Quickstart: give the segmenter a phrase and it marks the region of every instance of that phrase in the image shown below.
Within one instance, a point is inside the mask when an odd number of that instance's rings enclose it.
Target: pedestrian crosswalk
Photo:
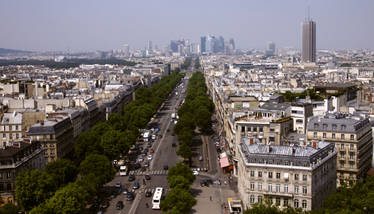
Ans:
[[[148,171],[137,170],[133,171],[129,171],[131,172],[128,174],[133,175],[166,175],[168,174],[168,170],[158,170]]]
[[[156,188],[157,187],[151,187],[149,188],[142,189],[138,192],[142,192],[140,193],[144,192],[144,193],[149,191],[153,194]],[[170,190],[170,188],[168,187],[162,187],[163,189],[163,194],[167,194]],[[159,185],[158,187],[160,187]]]

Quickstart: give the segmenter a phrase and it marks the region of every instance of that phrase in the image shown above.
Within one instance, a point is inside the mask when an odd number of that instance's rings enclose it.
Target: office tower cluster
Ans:
[[[170,51],[171,51],[173,55],[177,55],[184,56],[194,54],[200,54],[200,48],[199,44],[195,43],[190,43],[190,41],[189,40],[181,39],[179,40],[171,40],[170,43]]]
[[[211,54],[218,53],[233,54],[235,47],[234,39],[230,39],[229,42],[225,42],[225,39],[221,36],[217,37],[212,35],[209,35],[201,37],[200,43],[201,51],[202,54]]]

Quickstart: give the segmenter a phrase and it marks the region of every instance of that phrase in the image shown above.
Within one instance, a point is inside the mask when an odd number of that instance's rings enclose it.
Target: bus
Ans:
[[[160,203],[163,191],[163,188],[161,187],[157,187],[155,190],[152,201],[152,209],[160,209]]]
[[[127,176],[128,172],[128,167],[123,165],[121,167],[120,165],[120,170],[119,173],[120,171],[120,176]]]

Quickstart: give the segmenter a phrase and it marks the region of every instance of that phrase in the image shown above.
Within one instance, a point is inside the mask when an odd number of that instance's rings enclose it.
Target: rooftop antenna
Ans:
[[[307,9],[308,21],[311,21],[310,16],[310,6],[308,6]]]

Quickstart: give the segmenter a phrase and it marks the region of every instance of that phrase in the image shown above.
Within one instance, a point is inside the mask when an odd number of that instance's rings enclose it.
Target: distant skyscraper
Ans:
[[[276,50],[275,46],[276,47],[274,42],[269,42],[268,44],[268,48],[266,52],[266,55],[271,56],[273,56],[275,53],[275,48]]]
[[[179,42],[174,40],[171,40],[170,44],[170,48],[172,52],[178,52],[178,48]]]
[[[125,56],[129,56],[130,54],[130,46],[127,44],[126,43],[123,47],[123,52]]]
[[[148,41],[147,49],[148,51],[152,51],[153,49],[152,41]]]
[[[201,42],[200,46],[201,52],[202,53],[206,52],[206,42],[207,38],[208,37],[205,36],[201,37]]]
[[[316,62],[316,23],[308,18],[308,20],[302,23],[302,61],[305,62]]]
[[[235,43],[233,38],[231,38],[229,42],[234,50],[235,50]]]

